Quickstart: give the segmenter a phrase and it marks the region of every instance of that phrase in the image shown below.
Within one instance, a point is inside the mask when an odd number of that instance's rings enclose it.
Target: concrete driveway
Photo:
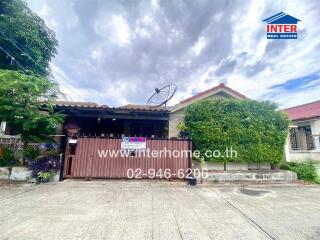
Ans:
[[[240,187],[242,186],[215,186],[187,187],[184,182],[132,181],[96,181],[92,182],[76,181],[66,181],[45,185],[28,185],[0,186],[0,239],[171,239],[291,239],[320,239],[320,186],[282,185],[275,186],[267,185]]]

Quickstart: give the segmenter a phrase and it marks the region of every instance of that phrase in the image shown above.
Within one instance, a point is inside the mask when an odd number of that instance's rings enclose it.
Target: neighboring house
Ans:
[[[285,109],[284,110],[288,115],[293,124],[290,127],[290,132],[286,146],[286,161],[305,161],[309,160],[314,161],[320,161],[320,142],[319,138],[320,132],[320,100],[318,101],[301,105]]]
[[[184,122],[184,109],[191,104],[202,100],[209,99],[214,99],[233,98],[241,100],[245,99],[249,99],[247,97],[236,91],[226,86],[225,84],[221,83],[219,85],[193,96],[182,101],[178,104],[170,108],[169,119],[169,137],[177,137],[179,134],[178,124],[181,122]]]

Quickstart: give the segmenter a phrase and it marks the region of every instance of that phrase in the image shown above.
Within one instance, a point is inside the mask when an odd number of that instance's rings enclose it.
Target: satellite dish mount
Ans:
[[[164,106],[162,105],[166,106],[167,102],[172,98],[177,90],[177,86],[173,84],[169,84],[161,88],[155,88],[155,91],[148,100],[147,103],[147,104],[155,107]]]

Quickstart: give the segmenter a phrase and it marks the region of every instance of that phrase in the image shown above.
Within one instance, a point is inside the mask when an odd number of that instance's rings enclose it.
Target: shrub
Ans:
[[[34,160],[40,155],[40,150],[37,148],[35,148],[31,146],[27,146],[24,150],[23,152],[23,156],[29,161]]]
[[[40,171],[37,175],[37,177],[38,181],[43,183],[48,182],[53,178],[56,173],[53,171],[48,172],[44,172]]]
[[[29,161],[28,166],[29,168],[32,172],[32,177],[37,179],[42,182],[46,182],[47,181],[55,175],[55,173],[59,171],[61,167],[60,157],[56,151],[44,151],[41,155],[34,160]]]
[[[221,162],[225,161],[244,162],[263,162],[278,163],[283,160],[284,152],[284,146],[288,131],[289,121],[287,116],[283,113],[276,110],[276,105],[270,102],[261,102],[249,100],[206,100],[188,106],[185,111],[185,123],[188,130],[190,131],[193,142],[193,150],[199,150],[206,161],[210,161]],[[237,152],[237,157],[226,159],[223,155],[224,151],[231,148]],[[221,152],[221,157],[205,157],[205,150],[217,150]]]
[[[18,163],[18,162],[14,155],[14,151],[10,148],[5,147],[3,148],[2,149],[2,153],[0,157],[0,167],[12,167],[17,165]]]
[[[314,183],[320,183],[320,180],[317,174],[317,170],[316,170],[315,166],[310,163],[296,163],[292,162],[290,163],[286,163],[282,165],[281,164],[281,169],[285,170],[289,170],[297,173],[297,176],[299,180],[303,180],[307,182]]]

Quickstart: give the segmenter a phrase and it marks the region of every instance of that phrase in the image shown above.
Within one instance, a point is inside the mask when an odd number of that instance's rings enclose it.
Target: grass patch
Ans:
[[[320,179],[316,168],[313,164],[309,163],[299,163],[292,162],[288,163],[284,163],[280,168],[284,170],[288,170],[294,172],[298,173],[297,174],[298,179],[310,183],[315,183],[319,184],[320,183]]]

